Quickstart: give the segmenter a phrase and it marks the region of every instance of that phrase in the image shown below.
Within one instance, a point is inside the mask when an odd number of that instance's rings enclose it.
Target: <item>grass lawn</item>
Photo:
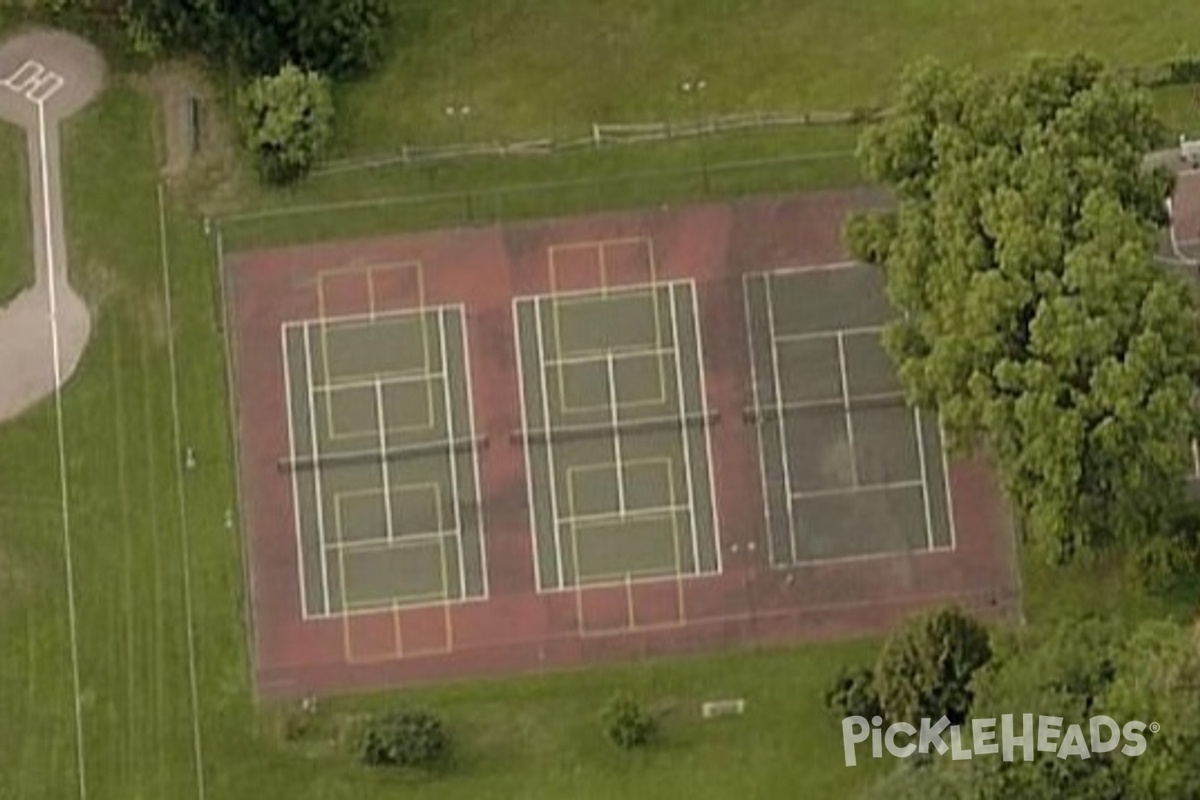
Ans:
[[[34,267],[31,254],[31,236],[28,187],[28,173],[25,136],[22,130],[10,124],[0,123],[0,186],[4,187],[3,195],[0,199],[0,306],[12,299],[19,291],[32,283],[34,276]]]
[[[689,118],[695,110],[678,88],[681,81],[698,76],[705,78],[704,108],[712,113],[752,110],[842,109],[890,102],[903,66],[925,55],[988,69],[1008,65],[1032,52],[1063,53],[1082,47],[1119,65],[1162,60],[1196,44],[1191,32],[1200,27],[1200,7],[1172,0],[1131,3],[1120,0],[977,0],[967,3],[944,0],[746,0],[734,3],[711,0],[607,0],[585,3],[574,0],[425,0],[421,14],[409,12],[394,36],[399,52],[378,75],[341,92],[341,152],[359,154],[398,149],[403,142],[453,141],[460,135],[455,121],[443,113],[449,103],[470,103],[472,111],[467,128],[469,138],[587,135],[591,123]]]
[[[226,220],[227,246],[232,249],[413,229],[447,227],[593,212],[606,209],[692,202],[750,194],[777,193],[847,185],[861,181],[853,152],[859,131],[855,128],[838,126],[786,131],[751,132],[711,139],[577,151],[555,155],[411,165],[393,164],[376,168],[317,175],[303,185],[287,191],[252,190],[237,203],[248,218]]]

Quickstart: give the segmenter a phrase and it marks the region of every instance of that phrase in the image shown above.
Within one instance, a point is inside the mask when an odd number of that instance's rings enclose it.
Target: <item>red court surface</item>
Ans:
[[[262,696],[286,696],[565,668],[721,648],[879,634],[915,610],[953,602],[989,616],[1014,615],[1019,603],[1011,524],[990,469],[976,461],[952,463],[948,478],[956,545],[949,550],[860,557],[779,568],[768,568],[763,491],[755,429],[743,419],[751,391],[743,278],[747,272],[823,266],[847,259],[840,233],[847,212],[879,201],[873,192],[853,191],[438,232],[227,255],[226,287],[236,386],[242,503],[247,532],[256,678]],[[588,244],[632,240],[651,242],[656,280],[695,280],[707,406],[718,417],[710,432],[721,567],[717,574],[601,588],[538,593],[524,449],[510,435],[522,426],[513,298],[595,286]],[[463,305],[466,312],[470,376],[478,452],[488,592],[484,598],[307,620],[302,617],[292,483],[277,464],[290,448],[280,327],[290,321],[411,306],[416,296],[428,305]],[[624,259],[615,245],[607,257],[608,282],[645,274],[640,254]],[[414,288],[413,271],[386,267],[419,262],[422,285]],[[552,248],[558,269],[548,270]]]

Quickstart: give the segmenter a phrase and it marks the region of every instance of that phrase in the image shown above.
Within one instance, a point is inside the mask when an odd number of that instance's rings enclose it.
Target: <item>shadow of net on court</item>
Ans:
[[[881,275],[875,267],[847,264],[827,268],[748,275],[745,284],[754,401],[744,412],[757,430],[764,493],[767,499],[769,559],[775,567],[810,562],[952,548],[953,526],[948,497],[947,468],[936,415],[906,405],[899,381],[880,338],[889,313]]]

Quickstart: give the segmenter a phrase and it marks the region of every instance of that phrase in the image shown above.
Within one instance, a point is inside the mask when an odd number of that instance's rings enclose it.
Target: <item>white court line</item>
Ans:
[[[48,296],[50,321],[56,431],[59,467],[61,512],[63,523],[63,539],[68,608],[68,620],[74,699],[76,750],[80,797],[87,798],[82,715],[82,708],[72,543],[69,504],[69,491],[62,392],[62,375],[60,341],[57,320],[57,282],[50,202],[46,124],[43,105],[38,104],[38,118],[44,242],[49,287]]]
[[[681,504],[670,504],[651,508],[630,510],[622,513],[608,512],[600,512],[566,516],[558,520],[560,524],[565,524],[573,526],[588,525],[594,526],[612,522],[616,523],[644,518],[664,517],[691,512],[693,506]]]
[[[682,363],[675,284],[671,284],[668,290],[669,295],[671,327],[674,348],[677,396],[680,413],[679,431],[683,449],[684,467],[687,477],[687,501],[689,524],[691,532],[693,560],[693,572],[697,573],[701,572],[698,549],[698,535],[696,520],[694,481],[689,432],[686,425],[687,410],[683,384]],[[672,470],[671,477],[671,495],[674,496],[674,475]]]
[[[387,456],[386,421],[383,409],[383,395],[382,384],[377,380],[375,384],[376,418],[378,426],[378,438],[380,450],[381,477],[384,499],[386,540],[391,541],[394,537],[393,505],[391,495],[390,469]],[[344,533],[339,526],[339,537]]]
[[[927,549],[933,549],[933,533],[931,507],[927,473],[926,455],[923,436],[921,410],[919,406],[913,406],[916,441],[919,463],[920,477],[925,515]]]
[[[321,578],[325,614],[331,613],[330,601],[325,524],[322,477],[320,467],[313,470]],[[310,387],[306,392],[312,449],[315,464],[320,454],[315,398],[311,388],[313,383],[311,347],[311,327],[306,323],[303,328],[306,386]]]
[[[388,386],[414,383],[419,384],[436,382],[447,378],[447,372],[441,371],[416,374],[379,374],[371,379],[357,380],[327,384],[314,384],[310,388],[313,393],[335,393],[342,390],[375,389],[377,384]]]
[[[835,338],[843,338],[847,336],[873,335],[882,334],[885,330],[885,326],[860,326],[856,327],[831,329],[796,333],[775,333],[773,339],[777,342],[795,342]]]
[[[546,454],[548,468],[552,526],[551,533],[556,554],[558,574],[558,585],[560,589],[564,584],[562,553],[560,538],[556,467],[553,443],[546,441]],[[538,368],[541,385],[544,420],[547,430],[551,429],[548,381],[544,363],[545,349],[541,301],[534,299],[536,334],[536,341],[539,358]],[[575,576],[577,584],[579,576]]]
[[[771,288],[772,274],[766,273],[763,277],[768,319],[768,326],[776,409],[778,413],[777,427],[780,444],[782,468],[785,490],[785,503],[788,519],[790,562],[795,563],[797,550],[794,510],[794,486],[792,480],[788,452],[788,441],[785,422],[780,372],[779,353]]]
[[[167,340],[168,361],[171,375],[170,388],[175,454],[175,477],[182,543],[183,590],[185,607],[185,627],[188,656],[188,671],[192,720],[193,750],[198,797],[204,800],[206,793],[202,740],[199,717],[199,696],[196,663],[196,652],[191,574],[189,556],[190,538],[183,470],[184,445],[182,440],[177,361],[174,342],[173,307],[171,296],[172,286],[167,244],[166,217],[161,182],[156,188],[159,223],[160,249],[164,288],[164,308],[168,333]]]
[[[536,539],[538,530],[533,488],[533,472],[531,438],[528,434],[529,428],[525,382],[526,373],[522,355],[523,345],[520,321],[520,303],[515,301],[513,305],[513,336],[516,346],[517,377],[523,445],[525,460],[525,480],[531,532],[534,538],[533,557],[535,577],[539,591],[544,588]],[[558,534],[555,529],[552,533],[556,543]],[[539,364],[539,373],[544,373],[544,369]]]
[[[326,545],[326,549],[333,551],[351,552],[368,551],[391,552],[428,546],[437,543],[439,539],[455,538],[457,534],[452,530],[433,530],[406,534],[391,540],[379,537],[356,540],[349,540]]]
[[[896,481],[852,487],[843,487],[819,490],[797,491],[789,493],[792,497],[798,500],[814,499],[828,497],[834,497],[893,490],[919,488],[924,486],[921,480]]]
[[[300,328],[318,325],[322,326],[331,325],[344,326],[348,328],[369,329],[376,323],[386,322],[394,319],[398,320],[408,317],[422,317],[431,310],[428,306],[417,309],[402,309],[387,311],[377,311],[373,317],[369,312],[348,314],[335,316],[319,316],[310,318],[285,321],[283,325],[287,328]]]
[[[864,266],[863,262],[855,261],[839,261],[837,262],[830,262],[812,265],[793,265],[773,270],[769,273],[759,273],[762,275],[774,274],[781,275],[790,275],[800,273],[804,273],[834,271]]]
[[[844,415],[844,421],[847,440],[850,472],[853,486],[858,486],[859,482],[857,467],[857,457],[855,447],[854,428],[852,418],[844,342],[844,332],[839,331],[836,338]]]
[[[472,459],[475,487],[475,518],[477,530],[477,546],[479,550],[482,588],[482,596],[486,598],[489,594],[489,586],[484,527],[479,458],[478,450],[472,449]],[[465,374],[468,414],[469,435],[472,441],[476,441],[476,424],[471,370],[470,349],[467,330],[465,305],[460,304],[458,308],[460,329],[463,348],[463,359],[462,368]],[[463,546],[460,536],[459,546],[461,554]],[[462,595],[467,596],[465,584]]]
[[[448,383],[443,383],[444,412],[446,416],[446,423],[450,439],[448,454],[452,492],[451,504],[454,511],[454,523],[453,530],[457,536],[458,545],[457,550],[460,579],[460,595],[466,595],[466,585],[465,566],[462,542],[462,518],[461,499],[459,492],[457,454],[455,450],[454,443],[456,433]],[[445,318],[446,311],[444,307],[439,307],[438,312],[439,348],[443,371],[448,370],[448,354]],[[443,599],[451,600],[445,578],[445,548],[443,540],[441,556],[443,580],[442,593]]]
[[[956,525],[954,511],[954,500],[951,492],[950,479],[950,471],[945,432],[942,418],[939,412],[938,421],[939,436],[941,447],[941,455],[943,471],[943,481],[947,507],[947,513],[950,536],[950,550],[956,549]]]
[[[756,345],[761,347],[761,342],[757,342],[753,330],[753,316],[750,298],[752,281],[757,280],[765,282],[765,275],[745,275],[743,279],[743,296],[747,339],[749,350],[752,400],[755,411],[762,409],[759,387],[759,379],[755,355]],[[769,562],[772,566],[776,566],[776,558],[773,533],[771,529],[770,492],[767,471],[763,425],[756,423],[755,428],[758,445],[760,474],[763,496],[764,530],[767,536],[768,556]]]
[[[696,285],[694,279],[687,282],[691,299],[696,352],[698,363],[697,369],[703,419],[710,420],[707,393],[706,377],[707,374],[701,333]],[[717,495],[715,482],[711,430],[705,427],[705,446],[710,497],[713,542],[716,552],[717,574],[723,573],[723,557],[717,508]]]
[[[289,441],[289,455],[291,463],[295,463],[297,458],[295,429],[293,413],[293,402],[291,365],[289,357],[289,332],[286,326],[281,326],[280,332],[282,361],[286,378],[284,384],[286,407],[286,417]],[[291,470],[294,523],[298,558],[297,565],[302,611],[302,618],[308,619],[308,599],[306,583],[299,495],[298,470]]]
[[[673,348],[663,347],[647,347],[643,345],[631,345],[621,349],[578,355],[563,356],[546,360],[545,365],[549,367],[557,367],[602,362],[611,359],[619,360],[650,357],[661,357],[670,355],[674,352]]]
[[[616,393],[616,383],[614,362],[610,354],[606,361],[609,387],[610,417],[613,427],[613,446],[617,477],[618,501],[618,511],[623,516],[626,511],[625,488],[625,478],[622,453],[621,433],[619,427],[618,400]]]

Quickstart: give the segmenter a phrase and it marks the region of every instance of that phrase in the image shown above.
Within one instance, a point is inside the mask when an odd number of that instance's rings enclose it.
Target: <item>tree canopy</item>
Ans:
[[[947,608],[911,619],[890,636],[879,656],[874,673],[874,681],[884,718],[890,721],[911,723],[924,718],[938,719],[945,714],[953,723],[962,722],[972,704],[971,679],[976,670],[988,662],[992,655],[988,631],[979,623],[956,608]]]
[[[126,0],[131,23],[145,28],[170,46],[201,50],[211,57],[230,60],[255,74],[272,74],[290,63],[339,78],[356,76],[376,66],[382,57],[391,11],[387,0],[173,0]]]
[[[262,178],[270,183],[283,184],[297,180],[309,172],[325,148],[331,135],[334,115],[332,96],[328,81],[315,72],[307,72],[293,65],[286,65],[277,75],[260,77],[249,84],[240,94],[240,106],[242,133]]]
[[[1030,763],[1019,753],[1008,763],[998,755],[978,755],[970,761],[953,761],[947,754],[923,763],[908,761],[872,792],[871,797],[916,800],[1053,800],[1064,797],[1091,800],[1194,797],[1200,782],[1200,763],[1194,755],[1200,751],[1200,643],[1194,630],[1168,621],[1147,621],[1130,631],[1119,624],[1094,620],[1071,620],[1045,630],[1024,630],[999,643],[993,661],[976,674],[973,717],[992,718],[1005,714],[1061,715],[1063,728],[1076,723],[1086,732],[1091,716],[1106,715],[1121,725],[1129,721],[1158,722],[1159,730],[1148,729],[1145,753],[1131,757],[1119,751],[1061,758],[1053,752],[1038,752]]]
[[[1038,59],[1009,74],[983,75],[925,62],[905,73],[896,112],[864,134],[858,153],[868,175],[895,189],[896,209],[851,220],[847,237],[857,256],[884,265],[890,296],[899,313],[884,336],[911,400],[939,409],[952,444],[961,447],[983,446],[994,457],[1010,497],[1021,510],[1033,545],[1054,560],[1113,542],[1140,542],[1162,531],[1182,499],[1189,440],[1198,428],[1194,397],[1200,374],[1200,348],[1192,299],[1182,283],[1153,264],[1156,231],[1165,221],[1164,200],[1171,182],[1167,175],[1142,169],[1142,158],[1162,137],[1148,96],[1085,55],[1056,60]]]

